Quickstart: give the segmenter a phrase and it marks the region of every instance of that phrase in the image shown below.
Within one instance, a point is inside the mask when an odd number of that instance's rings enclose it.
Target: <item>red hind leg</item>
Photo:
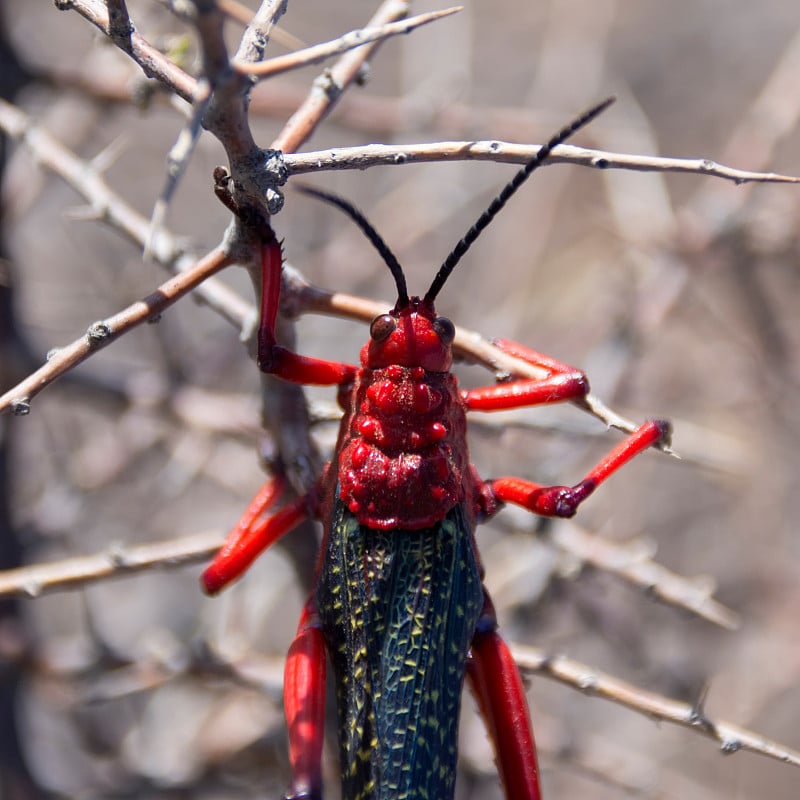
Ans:
[[[497,632],[494,611],[489,598],[486,594],[484,610],[471,646],[471,654],[467,667],[467,676],[494,746],[498,768],[508,800],[541,800],[541,793],[535,743],[526,699],[520,674],[507,646]]]
[[[634,457],[653,445],[668,444],[671,428],[668,422],[661,420],[651,420],[646,422],[613,449],[578,483],[573,486],[542,486],[519,478],[503,477],[485,482],[497,501],[514,503],[542,516],[570,517],[574,515],[579,505],[606,479]]]
[[[324,640],[314,601],[309,600],[302,614],[296,637],[288,653],[284,674],[284,705],[287,722],[292,781],[286,800],[319,800],[322,796],[321,758],[324,735],[325,707],[326,655]]]

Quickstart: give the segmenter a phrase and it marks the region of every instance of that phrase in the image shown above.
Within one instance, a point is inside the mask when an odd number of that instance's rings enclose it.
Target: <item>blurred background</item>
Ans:
[[[539,171],[475,245],[436,301],[440,312],[483,335],[511,338],[586,370],[596,395],[631,419],[672,418],[680,461],[653,451],[640,457],[583,506],[575,522],[544,523],[509,508],[479,532],[478,540],[504,634],[689,703],[705,695],[705,711],[800,749],[800,646],[797,633],[800,563],[800,417],[797,411],[800,332],[800,186],[735,184],[703,175],[605,171],[558,164]],[[159,570],[6,604],[0,634],[7,679],[0,701],[4,797],[274,798],[286,789],[288,770],[280,690],[282,660],[294,631],[314,562],[277,546],[225,595],[209,601],[198,589],[199,565]],[[738,168],[800,174],[800,13],[787,0],[528,2],[469,3],[462,13],[385,44],[371,63],[366,85],[352,88],[304,149],[386,142],[495,139],[539,143],[585,107],[612,93],[618,103],[575,141],[615,152],[712,159]],[[271,440],[259,427],[258,372],[229,323],[187,297],[156,324],[138,328],[36,397],[28,417],[2,417],[3,542],[5,566],[45,562],[196,534],[225,535],[265,477],[259,463]],[[149,89],[135,65],[75,13],[44,4],[8,0],[1,7],[7,96],[84,160],[102,155],[108,186],[147,217],[164,184],[166,156],[184,123],[182,104]],[[20,145],[6,143],[2,210],[3,390],[40,365],[48,351],[82,336],[87,327],[147,294],[166,278],[126,237],[81,213],[84,201]],[[747,753],[723,758],[715,742],[536,677],[528,690],[547,798],[796,798],[799,774],[789,766]],[[365,211],[405,265],[412,293],[421,293],[450,249],[515,170],[509,165],[465,161],[322,174],[305,179],[344,195]],[[469,444],[482,476],[517,475],[544,483],[574,483],[620,436],[571,406],[476,418]],[[285,210],[274,220],[288,259],[318,286],[393,302],[391,280],[366,241],[339,213],[287,189]],[[661,603],[607,571],[590,568],[557,542],[575,526],[615,543],[630,543],[677,574],[716,582],[716,597],[741,619],[734,632]],[[201,253],[219,243],[230,215],[211,193],[211,171],[225,156],[216,140],[204,135],[168,211],[167,226]],[[457,798],[502,798],[489,744],[471,697],[465,695]],[[280,26],[307,44],[365,25],[377,3],[292,2]],[[259,145],[269,146],[320,70],[312,67],[258,86],[250,118]],[[129,2],[136,30],[191,71],[197,69],[193,31],[158,2]],[[353,362],[368,333],[363,325],[309,315],[298,321],[299,352]],[[222,279],[252,302],[252,290],[244,271],[233,267]],[[326,771],[331,798],[337,797],[334,733],[330,733]],[[485,370],[458,368],[466,386],[492,381]],[[328,454],[337,424],[321,423],[314,434]],[[334,391],[311,391],[313,402],[332,405]],[[243,28],[229,23],[233,49]]]

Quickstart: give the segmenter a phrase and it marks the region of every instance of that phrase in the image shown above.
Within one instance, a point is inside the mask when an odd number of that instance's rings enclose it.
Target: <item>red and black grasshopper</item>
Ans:
[[[521,678],[507,647],[498,634],[494,609],[482,582],[482,569],[475,541],[475,526],[509,502],[543,516],[570,517],[599,484],[642,450],[669,441],[669,423],[646,421],[575,485],[546,487],[512,476],[483,481],[468,459],[466,411],[488,411],[580,399],[589,391],[583,373],[518,344],[498,340],[497,347],[550,373],[543,380],[516,380],[478,389],[461,390],[451,372],[454,324],[434,311],[434,300],[461,257],[519,187],[556,146],[606,108],[608,100],[583,115],[558,134],[514,177],[448,256],[423,298],[408,295],[403,271],[394,255],[359,211],[340,198],[312,189],[302,190],[337,206],[353,219],[379,251],[395,279],[398,297],[394,308],[374,320],[358,366],[303,357],[277,345],[274,335],[282,264],[281,248],[268,226],[262,234],[263,289],[258,348],[260,369],[296,383],[337,386],[344,415],[334,456],[311,493],[268,515],[283,490],[281,480],[272,480],[260,491],[202,579],[209,594],[241,575],[258,554],[309,515],[324,521],[325,532],[318,563],[316,590],[307,602],[286,663],[284,692],[293,779],[287,798],[320,798],[327,651],[333,663],[336,681],[343,797],[349,800],[452,799],[460,699],[465,674],[487,723],[507,798],[539,800],[540,790],[534,740]]]

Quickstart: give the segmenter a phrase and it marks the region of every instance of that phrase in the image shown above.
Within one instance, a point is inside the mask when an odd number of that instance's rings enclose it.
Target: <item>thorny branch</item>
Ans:
[[[655,720],[669,722],[689,729],[713,739],[719,743],[722,754],[733,754],[741,750],[745,750],[764,755],[784,763],[800,766],[800,753],[742,727],[707,716],[702,706],[694,706],[650,692],[563,656],[551,656],[536,648],[520,645],[510,645],[513,655],[523,673],[551,678],[588,695],[612,701]]]
[[[406,145],[385,145],[375,144],[299,154],[286,154],[285,163],[290,174],[335,170],[364,169],[374,166],[462,160],[491,161],[502,163],[524,164],[538,153],[539,146],[521,145],[497,141],[464,141]],[[799,183],[799,177],[742,170],[722,165],[708,159],[684,159],[633,155],[596,150],[564,144],[556,147],[545,165],[562,164],[574,164],[600,169],[624,169],[634,171],[700,174],[726,179],[738,184],[752,182]]]
[[[397,22],[351,32],[329,42],[302,49],[283,56],[270,59],[264,62],[246,64],[233,63],[233,68],[244,74],[252,75],[262,79],[297,69],[304,66],[321,62],[331,57],[370,43],[379,41],[394,36],[407,34],[418,27],[437,20],[461,10],[461,6],[444,10],[423,14]]]
[[[25,415],[30,412],[31,400],[52,382],[83,362],[91,355],[114,341],[124,334],[143,323],[156,321],[159,315],[176,301],[190,292],[211,276],[232,263],[231,258],[221,249],[213,251],[191,268],[186,270],[171,278],[148,296],[106,319],[92,323],[85,335],[66,346],[51,351],[45,364],[0,398],[0,411],[10,409],[15,415]]]

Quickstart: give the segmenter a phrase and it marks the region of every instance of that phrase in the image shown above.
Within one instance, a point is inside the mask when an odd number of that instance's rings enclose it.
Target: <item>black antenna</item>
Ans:
[[[610,97],[585,112],[561,130],[539,149],[537,153],[511,180],[491,203],[465,235],[456,245],[438,271],[424,299],[425,303],[432,303],[457,264],[475,241],[534,170],[543,164],[551,154],[553,149],[590,122],[614,102],[616,98]]]
[[[397,308],[401,308],[408,305],[409,301],[406,280],[402,268],[397,259],[383,239],[360,211],[346,200],[334,194],[304,185],[295,186],[298,191],[317,198],[336,206],[346,213],[357,225],[367,237],[380,254],[388,267],[395,281],[398,293]]]

